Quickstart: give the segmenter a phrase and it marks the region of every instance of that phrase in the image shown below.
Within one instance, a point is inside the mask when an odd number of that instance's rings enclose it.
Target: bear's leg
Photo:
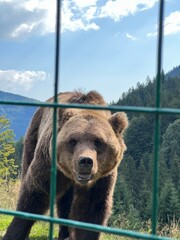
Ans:
[[[112,203],[112,197],[114,190],[114,186],[116,179],[116,172],[112,173],[112,174],[97,181],[92,187],[88,188],[77,186],[74,189],[74,196],[73,203],[71,211],[70,218],[71,219],[84,222],[97,224],[102,225],[106,225],[108,219],[111,213]],[[100,237],[100,233],[84,230],[72,228],[70,232],[70,236],[69,240],[98,240]]]
[[[29,187],[28,189],[24,183],[23,185],[20,194],[17,207],[17,211],[39,214],[44,214],[48,208],[49,204],[49,200],[48,199],[47,194],[40,192],[32,190],[34,189],[29,190]],[[9,227],[8,228],[3,240],[24,240],[28,239],[28,236],[32,226],[35,222],[32,220],[28,220],[16,217],[14,217]]]
[[[73,187],[70,187],[65,193],[63,197],[58,199],[57,200],[57,213],[59,218],[61,218],[68,219],[69,217],[71,207],[72,203],[73,195]],[[65,226],[61,226],[60,228],[58,240],[63,240],[69,237],[69,234],[68,227]]]

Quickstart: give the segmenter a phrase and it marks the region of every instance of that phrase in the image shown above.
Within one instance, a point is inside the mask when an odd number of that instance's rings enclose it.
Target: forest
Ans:
[[[117,181],[114,199],[114,209],[112,219],[112,223],[119,224],[122,216],[126,216],[132,226],[136,225],[137,228],[147,222],[151,218],[152,198],[153,158],[154,138],[154,114],[128,113],[130,124],[125,136],[125,141],[127,146],[127,150],[119,168],[118,183]],[[161,115],[161,125],[159,169],[159,205],[158,218],[160,225],[170,224],[174,221],[179,223],[180,215],[180,117],[177,115]],[[136,89],[132,88],[119,99],[116,103],[112,103],[113,105],[128,106],[135,106],[154,107],[156,88],[156,79],[151,80],[148,76],[145,84],[138,83]],[[167,80],[162,72],[161,106],[168,108],[180,108],[180,78],[168,78]]]
[[[119,171],[114,197],[114,204],[113,213],[109,223],[112,226],[127,228],[134,230],[139,230],[151,219],[152,197],[152,185],[154,134],[154,114],[134,113],[127,113],[130,123],[125,135],[125,141],[127,146],[127,150],[121,163],[118,171]],[[161,226],[175,222],[179,224],[180,214],[180,117],[174,114],[170,115],[161,115],[161,126],[159,170],[159,203],[158,220]],[[0,116],[0,183],[5,182],[8,187],[9,182],[14,181],[20,177],[21,167],[21,161],[23,145],[23,137],[15,141],[13,130],[10,129],[10,121],[4,116]],[[111,103],[111,105],[122,106],[135,106],[154,107],[156,87],[156,79],[150,79],[149,76],[144,84],[137,83],[136,88],[129,89],[128,92],[122,94],[122,97],[116,102]],[[180,78],[165,78],[162,72],[161,106],[168,108],[180,108]],[[126,224],[122,225],[125,220]]]

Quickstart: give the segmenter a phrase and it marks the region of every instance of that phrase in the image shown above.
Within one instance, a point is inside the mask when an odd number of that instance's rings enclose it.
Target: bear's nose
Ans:
[[[91,170],[93,166],[93,160],[89,157],[80,157],[79,162],[79,167],[85,170]]]

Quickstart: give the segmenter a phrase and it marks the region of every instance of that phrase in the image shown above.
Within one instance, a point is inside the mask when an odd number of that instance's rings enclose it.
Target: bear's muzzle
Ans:
[[[93,164],[93,160],[89,157],[87,157],[81,156],[78,161],[78,175],[76,179],[79,182],[84,185],[88,183],[88,182],[92,180],[93,175],[92,172]]]

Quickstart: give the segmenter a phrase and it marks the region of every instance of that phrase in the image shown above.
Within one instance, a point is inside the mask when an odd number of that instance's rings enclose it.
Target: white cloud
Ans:
[[[0,25],[0,38],[21,38],[27,37],[33,34],[44,35],[55,31],[56,5],[56,0],[0,0],[0,14],[1,18]],[[119,21],[124,17],[153,7],[158,0],[115,0],[117,1],[109,0],[104,1],[96,0],[62,0],[62,19],[61,26],[62,32],[69,31],[73,31],[82,30],[86,31],[91,30],[99,30],[100,26],[95,22],[99,18],[110,18],[115,21]]]
[[[90,20],[94,18],[95,18],[96,13],[98,8],[94,6],[91,7],[90,6],[84,14],[83,17],[89,21]]]
[[[137,38],[128,33],[126,33],[126,37],[129,39],[134,41],[138,39]]]
[[[42,35],[54,32],[55,31],[56,9],[56,0],[25,0],[21,1],[17,0],[0,0],[0,14],[1,18],[0,25],[0,38],[15,38],[28,37],[29,35],[36,34]],[[80,0],[63,0],[62,3],[62,22],[61,26],[63,31],[71,31],[84,30],[86,31],[91,29],[96,30],[100,29],[96,23],[91,21],[95,12],[91,12],[96,5],[97,0],[88,0],[84,1]]]
[[[26,71],[8,70],[0,70],[0,80],[1,90],[7,91],[11,90],[10,91],[18,89],[20,90],[22,89],[26,91],[29,91],[33,86],[35,84],[40,81],[43,81],[48,78],[48,75],[43,71]]]
[[[87,17],[85,18],[86,15],[84,14],[86,13],[87,9],[86,10],[86,11],[84,9],[78,10],[78,8],[76,4],[75,6],[73,1],[64,1],[62,7],[62,32],[67,31],[71,31],[84,30],[86,31],[91,29],[96,30],[100,29],[99,28],[99,27],[96,23],[92,22],[89,22],[89,20]],[[78,2],[80,1],[75,0]],[[87,7],[87,3],[86,6]],[[81,6],[82,8],[82,5]]]
[[[157,36],[157,32],[149,32],[151,33],[147,33],[146,36],[149,37]]]
[[[180,33],[180,11],[176,11],[174,12],[173,12],[168,16],[165,18],[164,23],[164,35],[168,35]],[[157,24],[156,26],[156,31],[148,33],[147,36],[148,37],[158,36],[157,35]]]
[[[42,3],[48,1],[46,0],[37,0],[37,4],[35,0],[26,0],[22,1],[16,0],[0,0],[0,14],[1,18],[0,25],[0,38],[6,38],[29,37],[27,36],[33,33],[44,34],[45,32],[45,21],[47,18],[47,14],[50,10],[45,9]]]
[[[180,11],[174,11],[176,12],[172,12],[167,18],[166,16],[164,28],[166,30],[164,30],[165,35],[173,34],[178,33],[180,33]]]
[[[92,6],[96,5],[97,1],[98,0],[74,0],[75,3],[79,8],[83,8]]]
[[[125,0],[127,1],[121,0],[112,1],[114,0],[108,0],[104,6],[102,6],[100,13],[100,17],[109,17],[116,21],[118,21],[122,19],[122,18],[131,14],[134,14],[139,11],[143,11],[153,7],[154,5],[158,0]]]
[[[27,25],[29,24],[24,23],[22,24],[18,27],[16,28],[14,32],[13,32],[11,36],[15,38],[19,36],[23,36],[24,34],[32,32],[33,30],[36,26],[36,24],[34,23]]]

